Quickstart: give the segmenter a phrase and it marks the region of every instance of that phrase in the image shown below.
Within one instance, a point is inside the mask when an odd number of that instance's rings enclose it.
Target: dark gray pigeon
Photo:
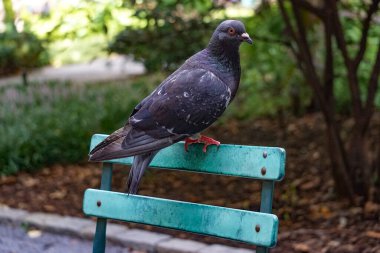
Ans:
[[[146,168],[159,150],[185,139],[185,150],[190,143],[204,143],[204,153],[208,145],[219,145],[220,143],[208,137],[198,134],[208,127],[220,117],[236,94],[240,80],[240,69],[239,46],[244,41],[252,44],[252,40],[246,32],[242,22],[235,20],[226,20],[216,28],[207,47],[191,57],[178,69],[166,79],[148,96],[137,105],[130,116],[126,125],[113,133],[95,147],[90,153],[89,161],[100,161],[126,157],[135,156],[128,180],[128,192],[133,194],[137,192],[139,183]]]

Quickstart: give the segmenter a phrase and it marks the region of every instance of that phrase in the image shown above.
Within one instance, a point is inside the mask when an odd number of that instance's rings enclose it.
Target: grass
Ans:
[[[85,159],[88,151],[90,137],[95,133],[109,133],[123,125],[135,105],[140,101],[142,97],[147,95],[160,80],[162,76],[155,75],[143,77],[130,81],[110,83],[103,83],[79,86],[68,83],[35,83],[25,87],[21,85],[4,87],[0,88],[0,174],[11,174],[21,170],[31,171],[55,163],[74,163]]]

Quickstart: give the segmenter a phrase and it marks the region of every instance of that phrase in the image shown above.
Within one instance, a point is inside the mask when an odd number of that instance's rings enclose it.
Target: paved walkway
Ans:
[[[9,208],[0,204],[0,253],[17,253],[22,252],[29,253],[40,252],[59,253],[64,252],[77,253],[91,252],[91,240],[94,235],[96,224],[92,219],[74,217],[43,213],[33,213],[18,209]],[[126,253],[144,253],[148,252],[161,253],[255,253],[251,250],[235,248],[217,244],[207,244],[196,241],[176,238],[166,234],[136,229],[130,229],[124,225],[109,223],[107,225],[107,253],[125,252]]]
[[[68,65],[57,68],[53,67],[46,67],[33,71],[28,74],[28,81],[32,82],[57,80],[58,81],[68,81],[76,83],[86,83],[124,79],[130,76],[135,75],[143,74],[145,71],[143,64],[133,61],[130,57],[120,56],[113,56],[109,58],[103,58],[97,59],[89,63]],[[21,75],[9,77],[0,79],[0,87],[5,85],[21,83],[22,79]]]
[[[92,252],[92,242],[88,240],[77,238],[70,236],[33,229],[31,230],[27,230],[21,226],[18,226],[14,224],[1,224],[0,229],[0,253],[69,253],[79,253]],[[127,248],[107,243],[107,253],[132,253]]]

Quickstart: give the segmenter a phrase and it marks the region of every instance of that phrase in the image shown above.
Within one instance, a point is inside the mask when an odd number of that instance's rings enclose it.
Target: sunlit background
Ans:
[[[124,124],[135,105],[190,56],[206,46],[215,27],[224,19],[240,19],[254,41],[253,45],[244,44],[240,47],[242,75],[238,95],[223,116],[207,133],[225,143],[284,147],[288,151],[285,180],[277,187],[273,210],[280,217],[280,242],[274,252],[378,252],[380,233],[379,221],[380,205],[380,93],[379,89],[380,51],[380,15],[377,1],[342,0],[338,1],[268,0],[216,1],[164,0],[159,1],[93,0],[1,0],[0,5],[0,204],[29,210],[81,216],[81,200],[83,189],[97,186],[99,173],[95,165],[86,162],[90,138],[95,133],[110,133]],[[178,174],[171,172],[148,171],[140,190],[144,194],[246,209],[258,209],[257,185],[244,181]],[[127,170],[122,169],[115,183],[117,189],[123,190]],[[326,235],[317,243],[313,231]]]

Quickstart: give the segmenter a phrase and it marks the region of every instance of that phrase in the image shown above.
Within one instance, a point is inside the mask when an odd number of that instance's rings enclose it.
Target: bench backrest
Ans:
[[[160,151],[152,161],[150,167],[181,170],[251,178],[262,180],[261,204],[260,212],[256,212],[215,206],[164,199],[138,195],[131,195],[109,191],[111,182],[112,163],[130,165],[133,161],[133,157],[107,161],[104,165],[101,190],[89,189],[85,192],[83,208],[85,214],[93,216],[146,224],[232,239],[254,244],[259,246],[258,251],[267,247],[272,247],[277,243],[278,220],[275,215],[271,214],[274,182],[283,179],[285,172],[285,152],[283,148],[269,147],[260,147],[236,145],[222,145],[218,148],[214,146],[209,146],[206,154],[202,152],[202,145],[189,145],[189,152],[184,151],[184,143],[177,143]],[[97,134],[92,137],[91,144],[91,149],[108,136]]]

